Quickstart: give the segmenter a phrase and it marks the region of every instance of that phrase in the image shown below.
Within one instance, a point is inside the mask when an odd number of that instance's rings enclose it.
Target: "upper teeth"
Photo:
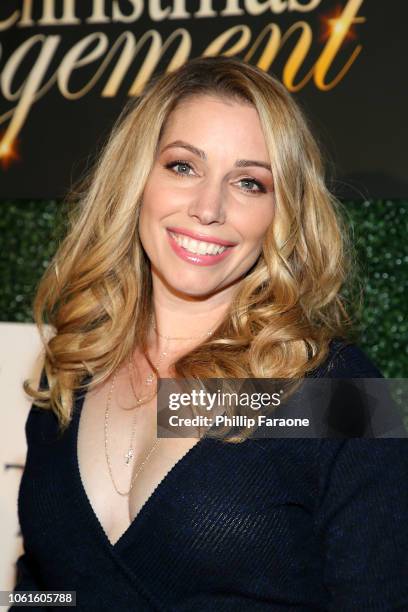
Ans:
[[[187,236],[174,233],[169,233],[177,242],[181,246],[187,250],[193,253],[205,255],[203,254],[208,254],[212,255],[219,254],[226,250],[227,247],[223,246],[213,243],[195,240]]]

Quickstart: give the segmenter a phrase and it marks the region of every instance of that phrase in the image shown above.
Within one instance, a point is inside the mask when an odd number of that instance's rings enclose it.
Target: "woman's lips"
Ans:
[[[229,241],[216,237],[211,237],[207,235],[192,231],[184,228],[172,227],[167,227],[168,231],[174,234],[176,234],[188,236],[198,241],[202,241],[224,246],[234,246],[238,243]]]
[[[170,245],[174,252],[183,260],[196,265],[203,266],[214,265],[226,258],[234,247],[226,247],[222,253],[214,255],[210,255],[195,253],[191,252],[179,245],[175,238],[167,230],[167,234]]]

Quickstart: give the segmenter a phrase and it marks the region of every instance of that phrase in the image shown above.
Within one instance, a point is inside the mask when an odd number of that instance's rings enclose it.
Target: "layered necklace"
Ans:
[[[150,449],[138,469],[133,476],[128,491],[123,491],[118,488],[114,479],[108,447],[108,430],[109,414],[113,392],[114,392],[117,372],[116,370],[113,377],[106,404],[104,426],[104,437],[105,455],[111,480],[115,490],[120,496],[128,496],[137,477],[149,459],[158,444],[158,438],[155,443]],[[150,372],[144,381],[144,385],[148,387],[153,386],[153,382],[157,377],[156,371],[159,372],[159,368],[162,364],[163,360],[168,356],[168,345],[171,340],[183,341],[192,340],[202,340],[210,336],[214,333],[213,329],[209,330],[204,334],[200,336],[186,337],[173,337],[161,335],[158,331],[153,319],[152,325],[155,332],[158,337],[166,341],[164,347],[154,365],[155,369]],[[127,363],[131,390],[136,401],[136,405],[124,410],[132,410],[151,401],[157,394],[157,390],[151,394],[144,397],[140,397],[136,394],[133,379],[133,371],[135,368],[131,357]],[[136,423],[137,411],[135,411],[131,431],[130,442],[127,451],[123,456],[125,465],[129,466],[134,458],[134,439],[136,428]]]

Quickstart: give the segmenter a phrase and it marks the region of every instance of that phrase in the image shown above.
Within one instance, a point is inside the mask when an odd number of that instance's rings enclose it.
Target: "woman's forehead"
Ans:
[[[181,101],[173,110],[164,124],[160,140],[160,146],[166,146],[172,141],[197,139],[202,142],[190,143],[198,146],[218,142],[226,147],[237,147],[241,142],[243,146],[259,149],[266,149],[266,144],[260,120],[256,109],[253,105],[236,100],[226,99],[212,95],[201,95]]]

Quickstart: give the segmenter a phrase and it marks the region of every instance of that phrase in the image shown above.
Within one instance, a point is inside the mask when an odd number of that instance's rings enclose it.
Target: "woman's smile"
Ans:
[[[168,234],[171,247],[176,255],[182,259],[192,264],[202,266],[215,265],[226,258],[234,247],[230,246],[224,246],[211,242],[199,241],[183,234],[179,234],[168,231]]]

